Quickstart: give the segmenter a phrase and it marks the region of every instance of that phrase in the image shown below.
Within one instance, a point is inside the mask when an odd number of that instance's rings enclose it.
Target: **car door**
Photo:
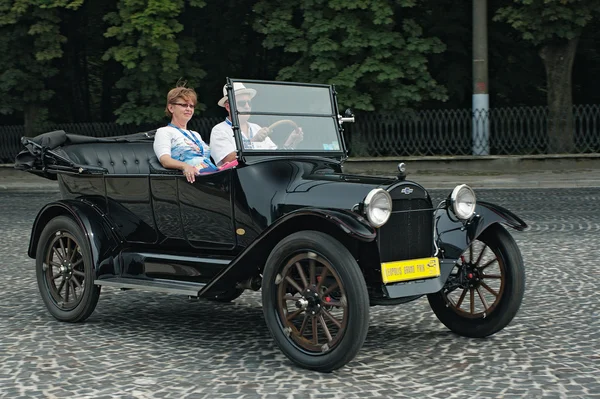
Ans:
[[[235,245],[235,239],[232,206],[232,195],[231,184],[233,170],[229,169],[211,174],[196,176],[195,182],[191,184],[182,177],[177,181],[177,187],[183,235],[190,245],[196,248],[219,249],[232,249]]]

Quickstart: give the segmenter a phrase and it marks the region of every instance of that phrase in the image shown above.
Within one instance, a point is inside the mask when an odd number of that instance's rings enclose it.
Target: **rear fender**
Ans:
[[[222,271],[200,291],[199,296],[207,294],[212,290],[255,277],[262,273],[266,260],[274,246],[284,237],[298,231],[307,230],[321,231],[331,235],[351,250],[360,243],[366,243],[374,242],[376,238],[376,231],[364,218],[350,211],[306,208],[289,213],[274,223],[262,233]]]
[[[116,274],[114,269],[113,258],[118,252],[120,244],[123,241],[115,234],[115,230],[111,225],[103,211],[92,203],[84,200],[60,200],[46,205],[41,209],[36,218],[33,225],[28,251],[28,255],[35,260],[38,243],[41,233],[49,221],[58,216],[67,216],[73,219],[79,226],[87,239],[91,252],[92,260],[97,276],[103,274]]]
[[[486,229],[491,225],[497,223],[501,223],[516,230],[521,231],[527,228],[527,224],[515,214],[501,206],[478,200],[474,217],[466,223],[458,220],[453,216],[451,217],[447,209],[439,209],[435,211],[434,215],[437,244],[439,249],[443,251],[441,257],[445,258],[458,259],[465,249]]]

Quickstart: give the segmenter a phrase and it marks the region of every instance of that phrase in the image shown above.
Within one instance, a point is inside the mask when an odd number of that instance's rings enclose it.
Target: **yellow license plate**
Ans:
[[[410,260],[382,263],[381,266],[382,277],[385,284],[389,283],[412,280],[424,279],[439,276],[440,272],[439,259],[435,257],[430,258],[414,259]]]

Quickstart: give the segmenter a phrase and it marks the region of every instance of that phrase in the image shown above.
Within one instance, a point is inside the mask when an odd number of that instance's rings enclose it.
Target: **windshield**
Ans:
[[[264,82],[231,80],[234,89],[233,96],[236,100],[231,102],[232,113],[238,116],[232,122],[238,122],[242,135],[238,138],[243,145],[243,155],[262,155],[274,153],[308,153],[327,156],[344,154],[344,149],[340,134],[331,86],[306,84],[292,84],[280,82]]]

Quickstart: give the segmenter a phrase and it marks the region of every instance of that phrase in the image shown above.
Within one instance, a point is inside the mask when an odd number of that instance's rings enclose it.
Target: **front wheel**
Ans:
[[[369,322],[369,298],[364,278],[355,259],[343,245],[328,235],[314,231],[301,231],[288,236],[275,247],[268,258],[263,275],[262,295],[264,316],[268,327],[275,341],[286,356],[295,363],[304,368],[327,372],[340,368],[353,359],[362,346],[367,335]]]
[[[485,230],[468,248],[454,267],[444,287],[440,292],[428,295],[430,306],[440,321],[453,332],[463,336],[479,338],[491,335],[501,330],[511,322],[519,308],[524,294],[525,276],[523,261],[518,247],[511,235],[500,224],[494,224]]]
[[[40,236],[37,249],[36,264],[36,272],[38,285],[41,296],[50,313],[58,320],[69,322],[80,322],[88,318],[95,309],[100,293],[100,287],[94,284],[94,272],[89,245],[80,227],[71,219],[65,216],[60,216],[51,220],[45,227]]]

